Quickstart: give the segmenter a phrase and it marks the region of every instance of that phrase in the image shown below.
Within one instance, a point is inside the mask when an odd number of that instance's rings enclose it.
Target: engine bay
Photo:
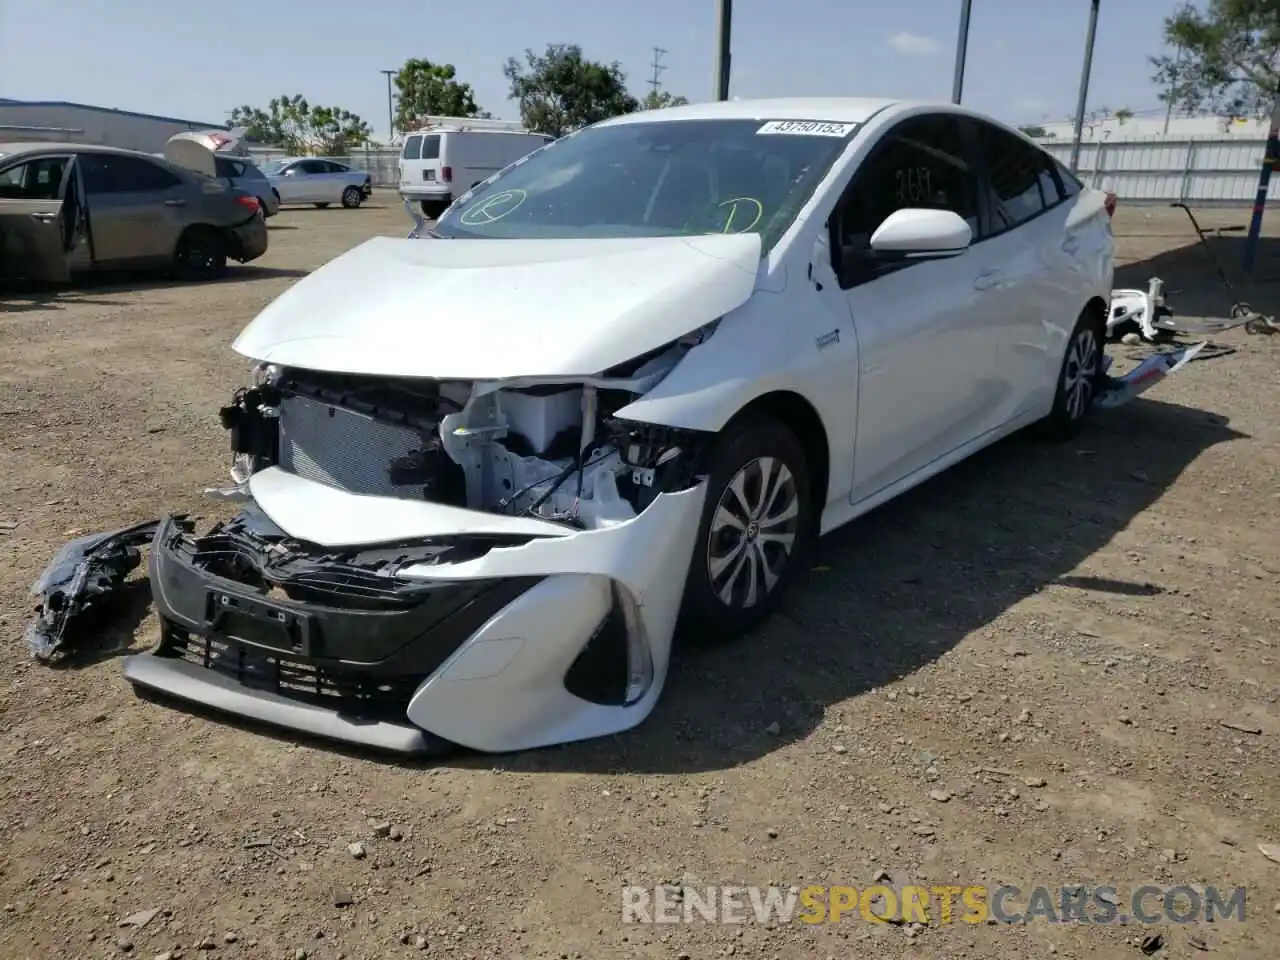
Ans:
[[[241,389],[219,415],[230,435],[233,478],[241,490],[252,474],[270,466],[356,494],[418,500],[506,515],[532,517],[581,529],[596,529],[632,519],[661,492],[684,489],[696,483],[709,434],[622,420],[615,414],[654,386],[708,333],[704,330],[626,365],[593,377],[491,381],[445,381],[364,376],[259,365],[253,386]]]

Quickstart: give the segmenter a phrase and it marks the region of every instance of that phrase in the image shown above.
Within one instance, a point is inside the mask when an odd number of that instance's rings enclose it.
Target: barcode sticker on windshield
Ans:
[[[820,121],[796,120],[776,120],[767,122],[757,130],[757,135],[793,135],[826,136],[842,138],[853,132],[858,124]]]

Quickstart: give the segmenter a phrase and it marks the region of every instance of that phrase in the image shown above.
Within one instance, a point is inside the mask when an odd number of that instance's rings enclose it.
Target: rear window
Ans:
[[[412,135],[405,140],[402,155],[402,159],[409,160],[415,160],[420,158],[420,152],[423,138],[419,135]]]
[[[440,137],[437,135],[431,135],[423,138],[421,159],[428,160],[435,160],[439,159],[440,151]]]
[[[243,164],[220,157],[215,157],[215,172],[218,177],[233,178],[244,176],[245,168]]]

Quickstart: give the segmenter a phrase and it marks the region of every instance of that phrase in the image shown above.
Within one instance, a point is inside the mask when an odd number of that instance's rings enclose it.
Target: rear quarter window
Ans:
[[[402,159],[407,160],[415,160],[419,159],[421,155],[422,137],[419,135],[412,135],[407,138],[404,144],[402,154]]]

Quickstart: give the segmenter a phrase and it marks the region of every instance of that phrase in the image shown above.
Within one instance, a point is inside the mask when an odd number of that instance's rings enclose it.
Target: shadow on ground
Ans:
[[[752,761],[809,734],[823,719],[828,708],[909,675],[938,658],[1022,600],[1055,583],[1095,592],[1147,595],[1163,592],[1159,583],[1127,582],[1072,574],[1084,560],[1102,548],[1174,484],[1185,469],[1211,446],[1245,436],[1228,427],[1224,418],[1186,407],[1142,399],[1101,418],[1077,443],[1051,444],[1023,435],[1010,438],[822,540],[807,576],[794,589],[785,608],[754,634],[720,646],[684,645],[677,653],[663,696],[653,714],[638,728],[618,736],[497,758],[460,752],[444,763],[521,771],[680,773],[725,769]],[[215,714],[216,720],[338,753],[412,767],[440,764],[372,754]],[[208,717],[207,709],[177,706]]]
[[[278,279],[294,279],[306,276],[311,271],[251,265],[231,264],[222,279],[204,282],[181,281],[160,276],[152,272],[105,272],[77,278],[73,284],[64,286],[17,284],[10,286],[0,285],[0,314],[63,308],[69,304],[118,305],[118,301],[94,299],[84,294],[114,294],[203,285],[214,286],[219,284]]]
[[[1072,571],[1111,540],[1166,491],[1198,456],[1214,445],[1244,436],[1205,411],[1142,399],[1102,419],[1075,444],[1046,444],[1024,435],[1008,439],[824,539],[805,582],[798,585],[783,612],[755,634],[724,646],[688,649],[675,663],[659,706],[642,726],[618,737],[518,755],[505,761],[507,768],[521,770],[670,773],[722,769],[755,760],[783,743],[804,738],[821,722],[827,708],[908,675],[941,656],[1025,598],[1056,582],[1079,589],[1134,594],[1161,592],[1160,584],[1120,582],[1072,575]],[[766,731],[772,722],[782,728],[776,736]]]
[[[1145,289],[1152,276],[1165,281],[1165,295],[1176,317],[1226,319],[1230,314],[1232,305],[1241,301],[1249,303],[1257,312],[1272,316],[1280,313],[1280,238],[1259,237],[1254,269],[1247,275],[1242,268],[1247,238],[1239,234],[1206,237],[1205,243],[1198,242],[1189,223],[1186,230],[1187,243],[1154,256],[1117,266],[1114,283],[1115,288]],[[1234,288],[1234,293],[1227,288],[1215,269],[1215,259]]]

